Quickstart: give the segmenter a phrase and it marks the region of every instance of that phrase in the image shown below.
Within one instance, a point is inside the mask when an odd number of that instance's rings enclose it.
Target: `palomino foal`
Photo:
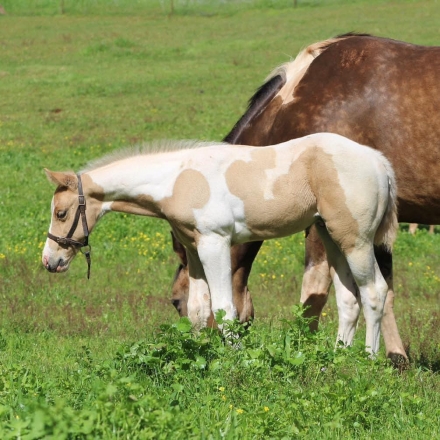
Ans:
[[[348,290],[357,296],[357,284],[365,314],[367,330],[366,347],[373,353],[378,351],[380,326],[387,288],[374,256],[373,244],[381,244],[392,247],[397,227],[395,178],[390,164],[380,153],[335,134],[321,133],[263,148],[202,143],[177,143],[152,153],[137,151],[125,156],[105,158],[88,167],[80,174],[47,172],[48,178],[58,185],[52,203],[52,219],[42,258],[44,266],[51,272],[64,272],[99,218],[107,212],[118,211],[167,219],[177,239],[186,247],[190,279],[189,287],[188,316],[196,329],[206,326],[210,314],[222,309],[226,312],[225,319],[234,319],[236,315],[232,294],[230,247],[235,244],[288,236],[316,224],[327,251],[336,288]],[[343,328],[337,339],[350,340],[350,328]],[[83,222],[78,221],[82,209]],[[79,201],[87,207],[79,207]]]

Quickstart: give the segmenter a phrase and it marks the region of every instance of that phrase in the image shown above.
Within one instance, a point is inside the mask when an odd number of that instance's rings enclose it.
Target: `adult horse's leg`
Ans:
[[[407,357],[398,330],[393,309],[394,305],[393,272],[392,255],[387,249],[382,246],[375,247],[375,257],[381,272],[388,285],[388,291],[384,308],[384,315],[383,315],[381,328],[385,343],[386,355],[396,364],[407,361]]]
[[[310,329],[315,332],[318,328],[319,318],[328,298],[328,294],[331,283],[331,278],[326,254],[324,246],[314,224],[306,231],[305,246],[305,270],[302,284],[301,297],[300,301],[304,305],[306,309],[304,313],[305,317],[314,319],[310,322]]]
[[[171,231],[172,244],[173,250],[179,258],[180,262],[175,274],[173,281],[171,302],[178,312],[180,317],[188,316],[188,312],[187,308],[189,292],[189,282],[188,261],[185,247],[180,243]]]
[[[416,231],[418,227],[418,223],[410,223],[409,226],[409,231],[411,234],[415,234]]]
[[[248,280],[253,263],[263,242],[251,242],[240,245],[233,246],[231,249],[232,286],[233,292],[233,301],[237,311],[237,316],[241,323],[248,323],[254,316],[254,309],[252,299],[248,287]]]

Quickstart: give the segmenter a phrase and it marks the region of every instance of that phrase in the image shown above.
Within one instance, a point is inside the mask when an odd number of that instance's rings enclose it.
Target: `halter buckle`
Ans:
[[[68,239],[64,237],[57,237],[57,239],[55,241],[59,244],[65,245],[69,245],[70,244]]]

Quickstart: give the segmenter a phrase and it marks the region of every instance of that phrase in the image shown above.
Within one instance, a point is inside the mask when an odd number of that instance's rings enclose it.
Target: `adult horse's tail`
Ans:
[[[386,170],[388,177],[388,201],[385,213],[375,235],[374,244],[384,246],[387,250],[391,252],[398,231],[397,208],[397,186],[394,171],[389,161],[380,153],[382,163]]]

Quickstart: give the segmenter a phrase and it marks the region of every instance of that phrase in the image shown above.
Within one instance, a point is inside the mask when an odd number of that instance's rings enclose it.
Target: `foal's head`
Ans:
[[[78,176],[70,172],[54,172],[45,170],[50,181],[57,185],[51,204],[51,221],[48,236],[43,250],[42,261],[45,268],[51,272],[64,272],[69,268],[69,264],[81,248],[88,247],[88,234],[92,230],[102,211],[102,202],[96,196],[96,191],[90,191],[93,187],[92,181],[87,175],[83,175],[79,186]]]

